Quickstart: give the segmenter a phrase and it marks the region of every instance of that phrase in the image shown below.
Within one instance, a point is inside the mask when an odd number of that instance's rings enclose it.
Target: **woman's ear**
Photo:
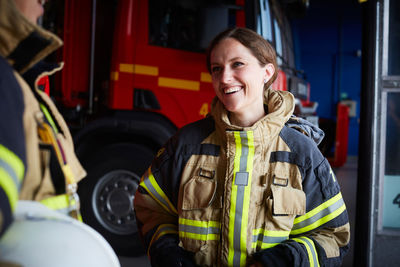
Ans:
[[[275,68],[273,64],[272,63],[268,63],[265,67],[265,74],[264,81],[267,81],[268,82],[274,74],[275,72]]]

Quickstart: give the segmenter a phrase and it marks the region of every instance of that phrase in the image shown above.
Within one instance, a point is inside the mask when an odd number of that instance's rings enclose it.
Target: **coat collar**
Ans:
[[[62,41],[55,35],[28,21],[17,9],[13,0],[2,0],[0,3],[0,56],[4,57],[14,69],[20,73],[24,73],[34,65],[58,48],[62,45]]]
[[[268,114],[262,118],[253,125],[249,127],[242,127],[231,124],[228,117],[228,112],[216,96],[212,101],[211,113],[216,123],[217,130],[220,136],[226,141],[225,134],[226,136],[226,131],[262,131],[270,137],[277,135],[293,113],[295,104],[293,95],[291,93],[284,91],[278,91],[271,89],[267,89],[264,94],[264,102],[268,109]]]

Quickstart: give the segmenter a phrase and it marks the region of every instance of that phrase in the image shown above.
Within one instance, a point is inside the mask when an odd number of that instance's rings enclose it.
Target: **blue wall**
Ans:
[[[306,15],[304,18],[292,20],[292,28],[294,35],[294,39],[297,58],[296,59],[297,68],[304,70],[311,85],[311,100],[319,103],[317,113],[321,118],[336,119],[336,105],[340,99],[341,93],[347,93],[348,98],[357,102],[357,116],[350,119],[349,132],[349,140],[348,155],[358,155],[358,149],[359,121],[360,99],[361,75],[361,56],[357,55],[357,51],[361,51],[361,9],[358,1],[352,0],[342,0],[338,1],[328,0],[310,0],[310,5]]]

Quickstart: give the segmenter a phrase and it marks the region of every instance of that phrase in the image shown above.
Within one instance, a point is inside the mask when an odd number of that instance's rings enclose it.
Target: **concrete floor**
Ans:
[[[348,157],[345,165],[339,168],[335,168],[334,171],[341,187],[342,194],[346,204],[347,209],[349,216],[351,232],[351,245],[350,250],[348,254],[344,259],[342,266],[345,267],[351,267],[356,265],[353,261],[353,254],[354,230],[355,222],[356,200],[357,176],[357,157]],[[151,265],[146,255],[141,257],[133,258],[124,257],[120,257],[121,267],[150,267]]]
[[[341,187],[342,195],[345,201],[346,206],[349,217],[351,234],[350,247],[349,253],[344,258],[342,266],[347,267],[358,266],[353,260],[354,248],[354,237],[355,229],[354,231],[355,224],[356,200],[357,178],[357,171],[358,157],[348,157],[345,165],[339,168],[335,168],[334,171]]]

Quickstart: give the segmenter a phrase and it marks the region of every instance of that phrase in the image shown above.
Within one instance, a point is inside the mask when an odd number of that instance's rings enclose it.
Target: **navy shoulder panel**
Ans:
[[[14,75],[12,68],[4,58],[0,56],[0,144],[6,147],[19,157],[26,166],[25,153],[25,137],[23,124],[24,100],[21,88]]]
[[[306,169],[312,167],[312,165],[318,164],[322,162],[324,158],[320,152],[315,142],[310,138],[296,130],[290,127],[284,126],[280,133],[280,137],[283,139],[290,149],[290,152],[278,151],[271,155],[271,161],[274,157],[277,158],[288,158],[284,161],[296,164]]]
[[[178,135],[181,141],[181,142],[186,143],[194,144],[195,143],[200,143],[207,137],[215,130],[215,125],[214,120],[211,116],[194,122],[184,126],[178,131]]]
[[[189,124],[181,128],[178,132],[176,136],[177,140],[176,145],[177,151],[182,154],[190,157],[192,155],[212,155],[219,156],[219,146],[212,144],[202,144],[203,140],[208,137],[211,133],[215,131],[215,125],[214,120],[211,116],[206,118]]]

